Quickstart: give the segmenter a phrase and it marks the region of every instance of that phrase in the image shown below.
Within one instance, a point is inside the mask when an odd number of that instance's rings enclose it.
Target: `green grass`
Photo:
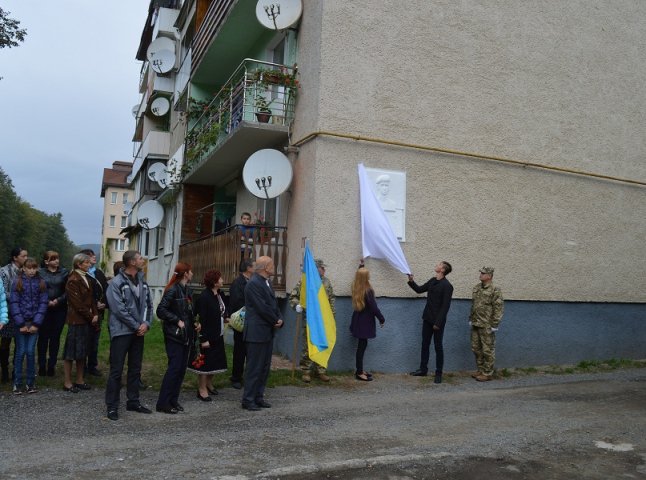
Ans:
[[[526,375],[547,374],[564,375],[578,373],[595,373],[627,368],[646,368],[646,360],[614,359],[606,360],[584,360],[575,365],[553,365],[542,367],[504,368],[496,372],[496,377],[503,378]],[[142,368],[142,379],[149,389],[159,390],[163,376],[166,370],[167,360],[160,321],[155,320],[151,329],[145,337],[144,357]],[[293,373],[291,367],[272,370],[267,387],[273,387],[290,385],[304,387],[319,385],[322,383],[314,378],[311,384],[304,384],[301,380],[301,374],[298,365]],[[86,376],[85,381],[97,388],[104,388],[109,368],[108,362],[109,350],[109,338],[105,322],[99,344],[99,368],[103,373],[102,377]],[[62,388],[63,376],[63,362],[59,359],[55,377],[38,377],[37,384],[40,388]],[[229,385],[232,362],[232,346],[226,345],[228,372],[216,375],[213,382],[216,388],[223,388]],[[354,385],[353,371],[334,372],[328,371],[333,380],[332,385],[343,387]],[[183,390],[195,390],[197,386],[197,375],[187,372],[183,386]],[[466,372],[446,372],[443,377],[445,383],[456,383]],[[0,392],[7,392],[11,390],[11,384],[0,385]],[[66,335],[66,327],[61,337],[61,351],[62,351]],[[421,380],[430,384],[433,376]]]

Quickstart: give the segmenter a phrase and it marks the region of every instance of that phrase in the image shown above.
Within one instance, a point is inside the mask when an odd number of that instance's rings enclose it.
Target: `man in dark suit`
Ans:
[[[245,306],[245,288],[254,271],[252,261],[244,258],[240,263],[239,270],[240,274],[233,282],[230,287],[229,308],[232,314]],[[233,350],[233,361],[232,374],[230,378],[232,387],[236,389],[241,389],[246,354],[243,333],[233,330],[234,343]]]
[[[255,273],[245,287],[245,303],[246,311],[243,337],[246,347],[247,357],[244,388],[242,400],[242,408],[251,411],[257,411],[263,408],[270,408],[271,406],[264,398],[264,392],[270,370],[274,335],[275,329],[282,327],[283,323],[274,292],[269,281],[270,277],[274,274],[274,262],[269,256],[262,256],[257,259],[254,267]]]
[[[431,279],[422,286],[417,285],[412,274],[408,275],[408,285],[417,293],[427,292],[427,302],[422,316],[423,320],[421,356],[419,369],[409,374],[415,376],[426,376],[428,371],[429,352],[431,339],[433,338],[436,355],[436,366],[434,383],[441,383],[444,359],[443,346],[442,342],[445,324],[450,306],[453,290],[451,283],[445,278],[453,269],[447,261],[441,261],[435,268],[435,277]]]

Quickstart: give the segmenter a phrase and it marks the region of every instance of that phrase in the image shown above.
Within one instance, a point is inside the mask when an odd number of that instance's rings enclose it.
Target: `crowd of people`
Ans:
[[[89,249],[74,255],[71,272],[61,266],[58,252],[46,251],[40,264],[23,248],[14,248],[9,263],[0,269],[0,361],[2,383],[12,382],[12,390],[15,395],[37,393],[36,376],[55,376],[63,327],[68,325],[63,350],[63,391],[74,393],[91,389],[84,375],[100,376],[97,354],[104,312],[109,309],[108,332],[110,337],[109,370],[105,390],[107,418],[118,421],[123,370],[127,359],[126,406],[127,411],[149,414],[153,411],[140,402],[141,374],[145,336],[151,327],[153,318],[152,296],[143,272],[145,260],[138,251],[129,249],[115,265],[113,278],[108,282],[105,274],[96,267],[96,255]],[[285,324],[270,280],[276,267],[270,257],[262,256],[254,260],[242,259],[239,275],[230,286],[230,298],[227,303],[222,292],[223,280],[221,272],[210,269],[200,281],[206,287],[195,300],[189,286],[193,279],[192,266],[181,261],[176,265],[155,312],[161,323],[168,362],[157,399],[156,412],[175,414],[185,410],[179,400],[185,375],[188,370],[198,376],[197,399],[209,403],[218,392],[213,385],[214,375],[228,370],[223,336],[225,325],[234,313],[244,318],[244,329],[234,332],[233,363],[230,380],[233,388],[242,389],[241,407],[252,412],[271,407],[264,394],[269,375],[275,332]],[[473,288],[473,299],[469,322],[471,326],[471,346],[478,366],[472,377],[481,382],[492,380],[495,360],[495,335],[503,315],[503,294],[492,282],[494,268],[484,266],[480,271],[480,282]],[[454,289],[446,277],[453,269],[447,261],[441,261],[435,268],[435,276],[420,287],[410,273],[407,284],[417,293],[427,293],[426,305],[422,313],[422,342],[419,368],[409,373],[414,376],[427,376],[430,356],[430,341],[434,342],[436,356],[434,381],[441,384],[444,359],[442,340]],[[363,365],[369,338],[375,338],[377,321],[382,328],[386,320],[378,306],[370,275],[362,259],[351,287],[352,315],[349,332],[357,339],[355,379],[364,382],[373,381],[373,376]],[[300,302],[300,281],[289,295],[289,304],[302,318],[303,349],[300,364],[303,382],[309,383],[314,375],[324,382],[331,381],[325,368],[310,359],[307,350],[307,327],[305,306]],[[334,316],[335,298],[331,282],[325,275],[326,264],[318,258],[315,263]],[[11,339],[15,342],[12,373],[9,368]]]

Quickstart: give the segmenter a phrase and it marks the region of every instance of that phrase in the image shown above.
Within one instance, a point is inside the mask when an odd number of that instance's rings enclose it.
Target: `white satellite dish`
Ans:
[[[291,164],[288,158],[278,150],[270,149],[264,149],[256,152],[249,157],[244,166],[242,175],[244,184],[248,191],[258,198],[267,199],[274,198],[280,195],[288,188],[291,183],[293,174]]]
[[[143,203],[138,209],[137,214],[138,224],[145,229],[149,230],[159,226],[163,218],[164,210],[162,205],[157,200],[150,200]]]
[[[163,96],[158,96],[151,102],[150,107],[151,112],[156,116],[161,117],[165,115],[169,112],[170,108],[170,102],[168,98]]]
[[[153,70],[158,73],[166,73],[170,71],[174,68],[176,59],[175,48],[175,43],[172,39],[164,37],[159,37],[150,44],[147,51],[147,58]]]
[[[148,177],[150,180],[158,183],[160,187],[165,188],[168,186],[168,172],[165,163],[157,162],[149,166],[147,173]]]
[[[266,28],[274,30],[282,30],[290,27],[297,23],[301,16],[303,8],[301,0],[259,0],[256,7],[256,15],[259,22]]]
[[[140,104],[135,104],[132,109],[132,113],[133,117],[137,118],[137,116],[140,106]]]

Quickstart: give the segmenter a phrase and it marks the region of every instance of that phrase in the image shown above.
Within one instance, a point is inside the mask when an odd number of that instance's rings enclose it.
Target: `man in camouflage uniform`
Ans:
[[[473,301],[470,315],[471,335],[471,348],[475,355],[478,370],[470,376],[481,382],[490,381],[494,372],[495,354],[495,335],[503,315],[504,306],[502,293],[499,287],[495,287],[492,282],[494,267],[483,267],[480,271],[480,283],[473,288]]]
[[[309,357],[308,353],[307,330],[306,314],[304,310],[305,306],[300,304],[301,283],[301,279],[290,293],[289,300],[290,306],[295,309],[297,313],[302,313],[302,332],[303,340],[302,353],[300,363],[300,367],[302,371],[302,380],[308,384],[311,380],[311,373],[316,373],[321,381],[329,383],[330,379],[326,372],[326,368],[313,362]],[[335,297],[332,285],[330,281],[325,275],[325,270],[326,266],[321,259],[316,259],[315,261],[323,286],[328,297],[333,315],[335,316]]]

